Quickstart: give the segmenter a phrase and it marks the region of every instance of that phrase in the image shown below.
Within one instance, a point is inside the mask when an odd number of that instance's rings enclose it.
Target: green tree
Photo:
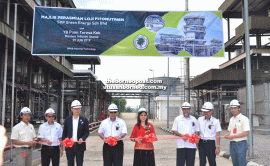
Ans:
[[[133,112],[133,109],[130,107],[126,107],[125,113],[126,112]]]
[[[126,100],[122,98],[112,98],[112,103],[116,104],[118,108],[119,112],[124,112],[125,110],[126,104]]]

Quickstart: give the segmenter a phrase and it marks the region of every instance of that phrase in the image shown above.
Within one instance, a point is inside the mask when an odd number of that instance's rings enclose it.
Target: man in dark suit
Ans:
[[[64,124],[64,128],[62,138],[63,140],[68,137],[73,139],[73,141],[85,141],[86,139],[89,135],[89,123],[87,119],[85,117],[79,116],[81,111],[81,104],[78,100],[74,100],[71,104],[71,111],[73,112],[73,116],[66,118]],[[83,164],[84,152],[86,149],[86,143],[84,142],[75,142],[72,148],[66,148],[66,155],[68,162],[68,166],[74,166],[74,161],[76,155],[76,160],[77,166],[82,166]]]

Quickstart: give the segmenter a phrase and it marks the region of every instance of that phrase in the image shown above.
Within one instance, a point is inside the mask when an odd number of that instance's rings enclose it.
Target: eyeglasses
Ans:
[[[116,113],[118,112],[109,112],[112,114]]]
[[[54,118],[56,116],[46,116],[49,118]]]

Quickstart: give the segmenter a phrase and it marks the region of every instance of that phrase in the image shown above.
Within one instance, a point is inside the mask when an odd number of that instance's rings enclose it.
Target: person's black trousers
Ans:
[[[68,162],[68,166],[74,166],[74,160],[76,156],[76,162],[77,166],[83,166],[84,150],[79,149],[77,145],[74,144],[73,147],[69,148],[66,148],[66,155]]]
[[[200,166],[205,166],[206,164],[206,156],[208,159],[209,165],[212,166],[216,166],[216,156],[215,151],[216,147],[215,144],[215,140],[204,140],[200,139],[199,144],[199,154],[200,162]]]
[[[41,158],[42,166],[49,166],[50,164],[50,160],[52,160],[52,166],[59,166],[60,158],[60,146],[52,146],[42,145],[41,152]]]
[[[155,159],[154,150],[141,150],[135,149],[134,153],[134,157],[133,166],[153,166],[157,165],[155,163]]]
[[[122,140],[119,140],[115,146],[111,146],[106,143],[104,143],[103,148],[103,156],[104,166],[123,166],[123,157],[124,149],[124,145]]]
[[[186,164],[186,166],[194,166],[195,162],[196,148],[177,148],[177,158],[176,165],[179,166],[185,166],[185,162]]]

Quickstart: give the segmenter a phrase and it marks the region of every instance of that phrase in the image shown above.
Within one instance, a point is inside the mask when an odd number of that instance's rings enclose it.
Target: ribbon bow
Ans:
[[[71,148],[74,144],[74,142],[72,138],[70,140],[68,137],[64,139],[66,140],[63,141],[63,145],[68,148]]]
[[[195,134],[189,135],[190,134],[185,134],[185,137],[188,138],[189,142],[193,144],[197,143],[198,142],[200,138],[196,135]]]
[[[109,136],[107,139],[107,141],[108,145],[113,146],[115,146],[117,143],[117,141],[115,137]]]
[[[146,139],[146,142],[151,143],[155,142],[156,140],[156,135],[153,133],[151,133],[151,135],[150,133]]]

